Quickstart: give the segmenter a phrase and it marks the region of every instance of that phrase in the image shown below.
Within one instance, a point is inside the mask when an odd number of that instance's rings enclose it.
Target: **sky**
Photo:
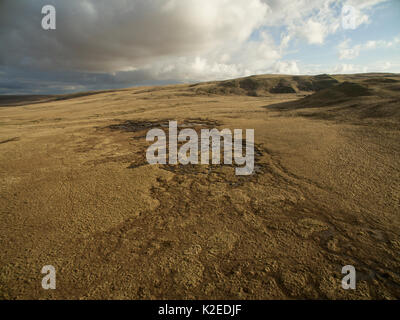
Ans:
[[[259,74],[301,74],[385,72],[400,73],[400,0],[158,0],[0,0],[0,94],[57,94],[83,91],[133,87],[141,85],[156,85],[228,79]],[[56,11],[56,30],[44,30],[41,20],[47,16],[41,11],[44,5],[53,5]]]

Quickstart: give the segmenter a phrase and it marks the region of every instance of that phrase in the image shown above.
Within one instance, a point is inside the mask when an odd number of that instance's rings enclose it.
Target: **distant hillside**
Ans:
[[[241,95],[259,97],[266,97],[279,94],[292,95],[301,97],[310,96],[301,102],[297,107],[318,107],[322,105],[329,105],[344,101],[350,98],[378,95],[384,97],[397,97],[400,90],[400,74],[370,74],[338,75],[329,75],[325,74],[313,76],[269,75],[260,75],[222,81],[215,81],[192,84],[161,86],[136,87],[128,89],[84,92],[71,94],[55,95],[0,95],[0,107],[18,106],[63,100],[75,99],[108,92],[131,92],[138,94],[153,92],[166,91],[176,87],[182,96],[211,95]]]
[[[322,90],[304,98],[300,103],[302,106],[313,107],[317,107],[329,105],[343,102],[348,100],[351,98],[355,98],[369,96],[373,96],[373,90],[365,86],[355,83],[345,81],[344,82]]]
[[[0,95],[0,107],[8,107],[21,106],[29,104],[45,103],[48,102],[73,99],[87,96],[94,95],[107,92],[113,92],[116,90],[110,90],[106,91],[96,91],[75,93],[71,94],[53,95]]]
[[[285,94],[307,92],[315,92],[332,86],[338,83],[338,81],[329,75],[307,76],[264,75],[260,75],[258,76],[254,76],[218,82],[212,82],[196,84],[191,86],[193,91],[197,94],[239,95],[258,96],[267,96],[273,94]]]
[[[364,124],[370,124],[372,123],[392,127],[400,127],[400,75],[391,75],[373,75],[369,77],[362,75],[337,76],[339,81],[344,81],[314,93],[299,100],[272,105],[267,108],[276,109],[282,111],[293,112],[297,115],[322,119],[358,122],[362,120]]]

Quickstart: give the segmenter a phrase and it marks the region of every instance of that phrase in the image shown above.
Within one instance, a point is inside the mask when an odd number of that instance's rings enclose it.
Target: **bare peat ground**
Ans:
[[[366,74],[361,75],[304,77],[280,76],[260,76],[215,83],[138,88],[55,98],[0,99],[0,299],[343,299],[400,299],[400,76],[392,74]],[[177,120],[179,124],[197,129],[208,128],[255,129],[256,169],[252,177],[235,176],[233,166],[149,166],[145,160],[145,150],[151,144],[145,141],[146,132],[153,127],[165,127],[169,120]],[[344,291],[341,287],[341,268],[346,265],[354,265],[357,271],[357,290]],[[57,269],[57,289],[45,291],[41,287],[41,268],[49,263]]]

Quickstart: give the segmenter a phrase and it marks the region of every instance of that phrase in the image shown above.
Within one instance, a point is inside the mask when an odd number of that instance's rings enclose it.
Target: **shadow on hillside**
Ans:
[[[322,120],[331,120],[343,123],[349,123],[361,125],[373,125],[390,128],[400,128],[400,99],[396,96],[389,96],[381,95],[380,92],[358,84],[348,82],[344,82],[331,88],[320,91],[299,100],[280,103],[264,106],[267,110],[282,112],[281,116],[297,116]]]

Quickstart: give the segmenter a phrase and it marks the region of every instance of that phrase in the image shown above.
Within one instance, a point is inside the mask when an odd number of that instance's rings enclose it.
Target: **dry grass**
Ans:
[[[281,76],[259,76],[216,83],[140,88],[63,97],[47,97],[47,102],[37,103],[12,100],[18,107],[0,107],[0,297],[4,299],[93,299],[177,299],[181,298],[278,299],[306,298],[341,299],[400,298],[400,215],[400,148],[398,75],[369,74],[365,75],[304,77]],[[256,174],[250,177],[237,177],[230,166],[149,166],[142,160],[148,144],[144,138],[149,123],[156,125],[169,119],[207,126],[211,123],[223,128],[255,128],[257,149]],[[358,272],[357,291],[341,290],[341,267],[354,264]],[[51,292],[41,289],[41,267],[48,264],[55,265],[57,272],[57,289]],[[136,130],[123,130],[131,124]]]

